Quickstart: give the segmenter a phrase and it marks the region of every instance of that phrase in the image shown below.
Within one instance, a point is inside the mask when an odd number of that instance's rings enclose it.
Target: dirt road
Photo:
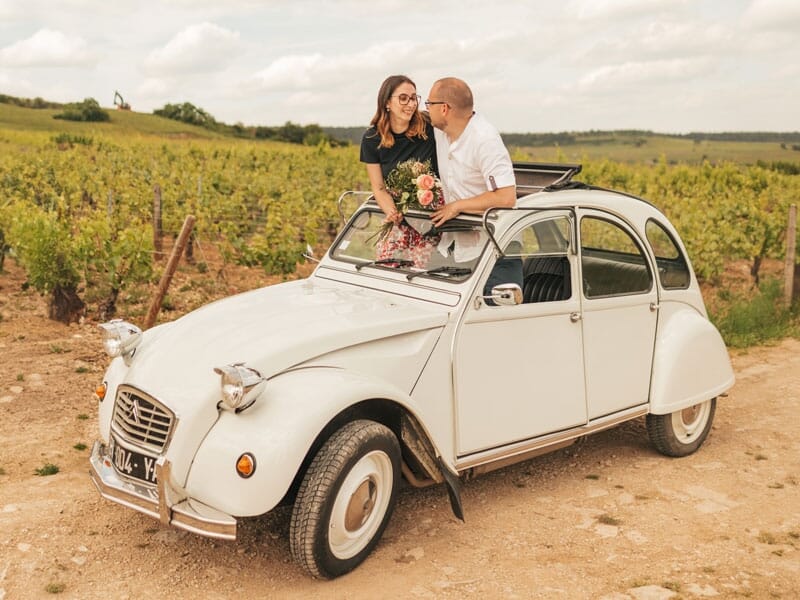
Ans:
[[[91,394],[107,363],[95,324],[65,326],[46,320],[44,302],[34,293],[21,291],[17,274],[0,274],[0,595],[0,600],[59,597],[80,599],[199,598],[608,598],[800,598],[800,342],[792,340],[734,355],[737,384],[728,397],[719,400],[713,432],[698,453],[685,459],[667,459],[650,448],[642,420],[593,436],[583,443],[466,483],[463,493],[466,524],[452,517],[444,488],[404,489],[384,539],[370,558],[352,574],[331,582],[309,580],[289,559],[287,510],[243,522],[236,543],[214,541],[162,527],[152,519],[101,499],[88,478],[87,455],[96,434],[96,407]],[[34,474],[50,463],[60,470],[50,476]]]

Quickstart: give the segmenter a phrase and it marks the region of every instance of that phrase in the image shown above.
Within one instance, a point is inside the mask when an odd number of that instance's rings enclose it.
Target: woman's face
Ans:
[[[393,120],[408,124],[418,108],[418,103],[416,87],[407,82],[398,85],[392,93],[386,106]]]

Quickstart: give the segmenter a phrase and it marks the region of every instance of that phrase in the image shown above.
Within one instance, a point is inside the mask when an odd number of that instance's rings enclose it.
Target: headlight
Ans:
[[[115,319],[109,322],[98,325],[104,332],[103,346],[106,352],[112,358],[122,356],[126,364],[128,364],[142,338],[142,331],[136,326],[120,319]]]
[[[257,370],[247,367],[242,363],[215,368],[214,371],[221,376],[221,383],[222,401],[227,408],[240,412],[246,409],[254,403],[264,386],[265,380]]]

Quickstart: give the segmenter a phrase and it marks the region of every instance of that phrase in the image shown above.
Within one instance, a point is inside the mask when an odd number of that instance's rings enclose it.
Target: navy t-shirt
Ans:
[[[384,180],[396,165],[402,162],[413,159],[423,162],[429,160],[433,171],[438,177],[438,168],[433,127],[430,123],[426,123],[427,140],[417,137],[410,139],[404,134],[393,134],[395,142],[391,148],[379,147],[381,137],[374,126],[365,131],[362,137],[360,156],[360,161],[369,164],[380,164]]]

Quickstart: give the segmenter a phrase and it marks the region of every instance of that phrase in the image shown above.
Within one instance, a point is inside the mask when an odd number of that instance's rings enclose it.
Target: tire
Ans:
[[[648,414],[646,418],[647,429],[651,442],[660,453],[673,457],[682,457],[693,453],[700,447],[707,437],[711,429],[716,407],[716,397],[682,410],[664,415]]]
[[[290,525],[290,546],[293,559],[314,578],[331,579],[347,573],[363,562],[377,544],[388,522],[395,505],[400,473],[400,445],[392,431],[380,423],[366,420],[357,420],[344,425],[327,440],[315,456],[303,478],[293,507]]]

